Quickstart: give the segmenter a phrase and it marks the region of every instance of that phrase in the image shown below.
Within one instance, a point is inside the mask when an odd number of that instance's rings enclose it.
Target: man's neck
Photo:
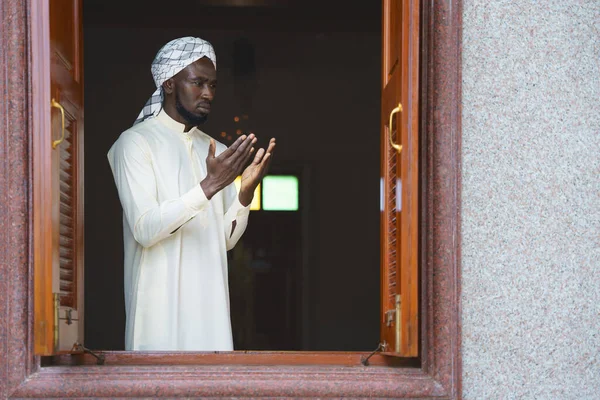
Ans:
[[[174,106],[170,106],[166,104],[164,106],[163,104],[163,109],[166,114],[175,121],[180,123],[184,125],[185,126],[184,131],[185,132],[189,132],[194,126],[190,124],[189,123],[189,122],[178,113]]]

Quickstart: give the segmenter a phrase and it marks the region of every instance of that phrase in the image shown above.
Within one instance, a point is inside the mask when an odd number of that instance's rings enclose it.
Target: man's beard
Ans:
[[[204,123],[208,118],[208,114],[201,115],[199,116],[192,113],[185,108],[181,103],[178,94],[175,94],[176,108],[177,112],[187,121],[187,123],[193,126],[197,126]]]

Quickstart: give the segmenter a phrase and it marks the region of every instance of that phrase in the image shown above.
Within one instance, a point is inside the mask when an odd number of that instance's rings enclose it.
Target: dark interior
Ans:
[[[228,145],[236,138],[236,130],[255,133],[263,147],[272,136],[278,143],[270,173],[299,177],[299,211],[252,211],[247,231],[236,248],[230,252],[230,288],[235,350],[291,350],[364,351],[376,348],[379,341],[379,234],[380,170],[381,4],[375,1],[341,2],[245,0],[204,1],[130,1],[84,0],[85,177],[85,344],[90,349],[123,350],[124,342],[123,254],[121,208],[106,157],[107,151],[122,131],[128,129],[155,88],[150,71],[151,60],[162,45],[179,36],[198,36],[211,42],[216,50],[219,86],[210,118],[200,129]]]

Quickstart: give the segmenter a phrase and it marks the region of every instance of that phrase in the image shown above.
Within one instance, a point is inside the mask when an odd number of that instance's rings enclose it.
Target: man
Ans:
[[[255,189],[267,171],[276,142],[272,138],[267,149],[254,152],[253,146],[257,140],[252,134],[240,136],[229,148],[211,138],[197,127],[207,119],[216,90],[216,58],[211,44],[199,38],[183,37],[169,42],[157,53],[151,68],[157,89],[146,104],[132,127],[122,133],[109,151],[108,157],[123,209],[125,266],[126,350],[158,350],[225,351],[233,349],[230,319],[226,252],[234,247],[246,228],[250,205]],[[241,174],[242,180],[239,194],[232,181]]]

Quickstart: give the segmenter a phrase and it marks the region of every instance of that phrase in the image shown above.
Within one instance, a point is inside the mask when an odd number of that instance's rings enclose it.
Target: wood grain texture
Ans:
[[[60,111],[56,108],[52,108],[52,135],[54,140],[65,137],[63,141],[54,148],[42,148],[51,152],[52,165],[51,184],[52,226],[44,229],[52,233],[52,271],[53,283],[52,293],[59,293],[59,301],[57,346],[52,353],[70,351],[76,342],[83,343],[83,257],[83,175],[83,88],[82,84],[83,58],[81,42],[82,38],[81,0],[62,0],[58,2],[50,2],[49,16],[50,22],[50,67],[51,95],[64,109],[64,128]]]
[[[398,36],[401,24],[402,1],[397,0],[384,0],[382,10],[382,83],[381,112],[381,167],[382,187],[381,234],[381,295],[380,325],[381,343],[387,344],[386,351],[395,351],[395,317],[391,314],[395,309],[395,297],[399,288],[399,276],[397,272],[399,266],[401,215],[397,207],[397,186],[400,173],[400,155],[390,144],[390,134],[395,143],[399,143],[399,132],[400,114],[396,114],[389,127],[389,118],[390,114],[400,101],[401,77],[400,61],[402,41]]]
[[[400,89],[403,108],[401,119],[401,141],[403,145],[400,163],[400,173],[402,185],[402,203],[400,233],[399,292],[401,296],[401,333],[400,354],[409,357],[417,357],[419,353],[419,272],[421,268],[419,260],[419,190],[421,178],[419,172],[419,141],[421,132],[419,125],[419,103],[420,97],[419,86],[420,74],[419,67],[420,62],[419,58],[420,46],[419,42],[420,30],[420,0],[407,0],[402,2],[403,7],[401,32],[402,42],[402,55],[401,60],[402,76]]]
[[[50,68],[50,46],[48,41],[49,33],[49,9],[46,2],[39,2],[32,11],[32,18],[34,25],[30,34],[33,47],[37,48],[37,56],[33,57],[29,77],[32,88],[32,99],[35,104],[31,108],[32,117],[30,126],[32,151],[30,162],[32,173],[33,205],[30,212],[33,224],[33,237],[31,243],[33,247],[34,291],[33,297],[34,303],[34,329],[33,336],[35,343],[35,354],[51,354],[54,349],[54,309],[52,299],[52,230],[47,228],[52,225],[52,156],[50,150],[53,130],[49,100],[51,96]]]
[[[82,309],[81,277],[83,268],[83,238],[83,199],[82,116],[82,88],[79,75],[81,71],[80,37],[71,20],[80,21],[71,17],[80,12],[79,0],[61,1],[58,8],[50,10],[46,1],[36,1],[32,14],[38,23],[32,28],[31,39],[37,53],[32,59],[30,75],[33,99],[31,144],[33,149],[31,163],[32,168],[33,206],[31,210],[33,226],[34,308],[34,328],[35,354],[47,355],[55,353],[55,310],[52,293],[60,293],[61,319],[66,321],[66,310],[71,309],[75,311],[72,316],[78,326],[81,320],[79,313]],[[63,106],[65,114],[65,140],[53,150],[52,143],[61,137],[63,129],[61,111],[50,104],[52,97]],[[73,324],[59,323],[60,328],[82,330]],[[70,349],[73,343],[66,344],[59,341],[59,349]],[[77,335],[60,333],[59,337],[77,337]]]
[[[419,353],[419,271],[421,267],[419,257],[419,197],[420,193],[419,156],[419,96],[419,63],[420,9],[418,0],[383,0],[382,46],[383,86],[382,91],[381,140],[383,195],[381,225],[382,260],[381,271],[381,341],[387,344],[387,351],[403,357],[417,357]],[[400,104],[402,109],[393,116],[390,125],[390,115]],[[402,146],[401,152],[390,144],[390,135],[394,143]]]

